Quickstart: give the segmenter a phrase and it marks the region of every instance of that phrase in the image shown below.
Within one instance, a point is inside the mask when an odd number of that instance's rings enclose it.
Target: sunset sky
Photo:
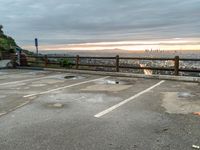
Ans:
[[[116,0],[33,0],[0,0],[0,22],[4,27],[5,33],[15,38],[17,42],[21,47],[33,50],[34,48],[34,38],[37,37],[39,39],[40,49],[45,50],[89,50],[112,49],[140,50],[149,49],[178,50],[200,50],[200,0]]]

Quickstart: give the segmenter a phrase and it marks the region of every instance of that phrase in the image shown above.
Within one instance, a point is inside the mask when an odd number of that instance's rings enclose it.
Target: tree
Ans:
[[[15,41],[12,37],[5,35],[2,29],[4,28],[2,27],[4,26],[0,25],[0,51],[3,51],[12,52],[13,50],[17,45]]]
[[[3,30],[1,29],[3,29],[3,25],[0,25],[0,34],[3,34]]]

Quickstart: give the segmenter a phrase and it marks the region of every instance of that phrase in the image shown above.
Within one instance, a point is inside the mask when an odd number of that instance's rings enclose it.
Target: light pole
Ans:
[[[35,38],[35,41],[36,53],[38,56],[38,40],[39,39]]]

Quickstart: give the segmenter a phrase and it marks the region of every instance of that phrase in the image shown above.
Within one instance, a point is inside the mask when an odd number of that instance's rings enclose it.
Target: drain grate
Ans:
[[[80,76],[68,75],[63,78],[66,79],[71,80],[69,79],[73,80],[80,79],[84,79],[86,77]]]

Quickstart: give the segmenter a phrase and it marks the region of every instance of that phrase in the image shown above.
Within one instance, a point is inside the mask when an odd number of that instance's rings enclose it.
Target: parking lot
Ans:
[[[137,78],[128,78],[67,73],[51,71],[33,70],[18,70],[11,69],[9,70],[0,70],[0,150],[98,150],[188,150],[193,149],[191,145],[200,145],[200,116],[192,114],[200,111],[200,87],[199,83],[160,80]]]

